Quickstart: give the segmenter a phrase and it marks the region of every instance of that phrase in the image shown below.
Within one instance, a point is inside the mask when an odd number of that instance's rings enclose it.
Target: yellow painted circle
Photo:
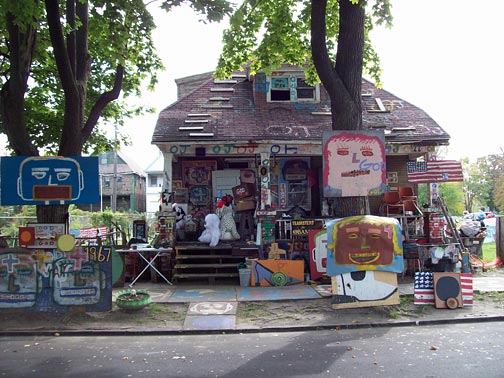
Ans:
[[[66,252],[73,250],[75,246],[75,239],[73,235],[66,234],[64,235],[60,235],[57,240],[57,245],[59,250]]]

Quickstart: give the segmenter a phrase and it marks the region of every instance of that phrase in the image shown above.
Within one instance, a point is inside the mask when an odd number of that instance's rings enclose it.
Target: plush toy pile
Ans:
[[[215,214],[208,214],[205,218],[205,228],[203,232],[198,239],[201,243],[208,243],[210,247],[215,247],[218,243],[220,239],[220,222],[219,217]]]
[[[223,240],[239,240],[240,236],[237,231],[236,224],[234,218],[234,211],[232,206],[233,198],[231,195],[226,195],[218,202],[216,212],[220,219],[220,230],[221,234],[220,239]]]
[[[185,238],[185,230],[186,218],[186,214],[182,207],[178,204],[173,202],[172,209],[175,213],[175,232],[177,240],[184,240]]]

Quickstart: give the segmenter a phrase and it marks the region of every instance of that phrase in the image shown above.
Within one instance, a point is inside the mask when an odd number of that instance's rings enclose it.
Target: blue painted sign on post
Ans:
[[[90,204],[99,202],[98,157],[73,157],[53,156],[49,157],[27,156],[17,156],[15,157],[1,157],[0,162],[1,181],[0,190],[0,205],[40,205],[63,204]]]

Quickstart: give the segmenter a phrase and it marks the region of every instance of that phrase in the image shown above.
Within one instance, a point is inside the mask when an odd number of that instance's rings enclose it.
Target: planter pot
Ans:
[[[149,305],[152,301],[150,292],[148,290],[136,289],[130,289],[118,292],[115,296],[116,300],[115,302],[119,308],[130,311],[135,311],[140,310]]]

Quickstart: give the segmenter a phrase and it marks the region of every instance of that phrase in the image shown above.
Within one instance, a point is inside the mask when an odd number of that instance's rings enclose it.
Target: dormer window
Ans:
[[[307,84],[302,74],[298,75],[294,74],[290,74],[286,72],[274,73],[266,78],[269,82],[269,89],[267,98],[268,102],[288,102],[311,101],[319,101],[319,85],[312,86]]]

